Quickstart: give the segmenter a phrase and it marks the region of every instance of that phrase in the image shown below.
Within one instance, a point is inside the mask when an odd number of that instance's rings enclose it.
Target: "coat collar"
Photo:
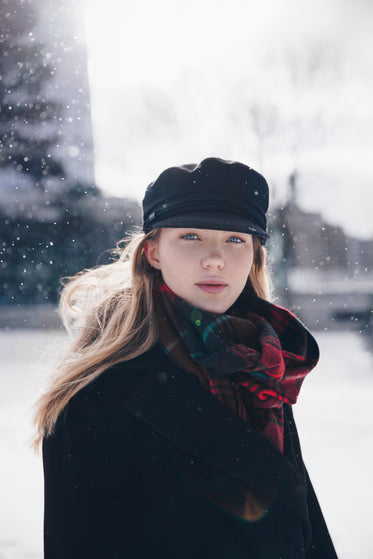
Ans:
[[[223,405],[210,393],[202,388],[191,374],[175,366],[164,354],[159,346],[155,347],[144,355],[146,372],[124,403],[126,409],[172,443],[190,453],[196,455],[208,463],[233,477],[238,481],[257,490],[289,508],[307,523],[307,508],[303,481],[299,473],[288,459],[273,445],[266,439],[260,435],[247,423]]]

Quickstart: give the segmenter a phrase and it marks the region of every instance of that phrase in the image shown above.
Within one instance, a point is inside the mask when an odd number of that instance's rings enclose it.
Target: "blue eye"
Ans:
[[[197,235],[192,233],[188,233],[183,235],[179,238],[189,240],[194,240],[198,239]]]
[[[228,240],[229,242],[238,243],[236,244],[244,243],[245,241],[239,237],[233,236],[231,236]]]

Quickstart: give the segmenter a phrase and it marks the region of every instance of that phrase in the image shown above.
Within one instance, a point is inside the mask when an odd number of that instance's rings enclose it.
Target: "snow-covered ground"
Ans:
[[[0,330],[0,376],[1,380],[0,401],[0,559],[38,559],[42,557],[43,484],[41,459],[30,448],[32,433],[32,406],[39,392],[43,379],[47,374],[60,347],[65,343],[66,337],[62,331],[50,332],[44,330],[19,329],[10,331]]]
[[[372,559],[370,525],[373,484],[372,468],[373,456],[372,434],[373,430],[373,415],[370,410],[373,393],[373,354],[369,354],[357,334],[347,332],[317,333],[321,349],[321,362],[306,380],[294,410],[302,443],[304,458],[321,504],[340,559]],[[30,408],[37,395],[41,383],[57,354],[64,345],[66,338],[60,331],[30,330],[0,331],[1,384],[0,404],[0,559],[42,559],[42,518],[43,496],[41,458],[34,455],[28,444],[32,434]]]

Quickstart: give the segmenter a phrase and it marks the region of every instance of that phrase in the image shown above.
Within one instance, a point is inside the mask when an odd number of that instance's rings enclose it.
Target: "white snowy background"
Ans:
[[[321,349],[321,359],[319,364],[306,380],[294,409],[306,464],[317,493],[340,559],[373,559],[370,530],[373,487],[372,467],[373,453],[372,441],[373,423],[371,409],[373,394],[373,355],[367,351],[364,341],[358,334],[346,332],[316,333]],[[20,330],[0,331],[1,386],[0,399],[0,495],[0,559],[42,559],[42,532],[43,496],[41,459],[30,450],[29,443],[32,434],[30,408],[46,375],[67,340],[62,331]]]
[[[181,2],[174,0],[87,0],[85,23],[95,148],[95,172],[98,186],[111,195],[141,198],[146,185],[165,167],[214,155],[243,161],[263,172],[271,182],[272,197],[283,198],[288,177],[295,168],[299,171],[299,202],[305,209],[323,212],[324,218],[343,226],[348,234],[365,237],[373,236],[373,197],[372,178],[373,113],[372,0],[261,0],[192,0]],[[305,381],[295,412],[305,460],[321,504],[340,559],[373,559],[370,529],[373,491],[372,446],[373,353],[368,352],[363,338],[354,332],[316,332],[321,348],[321,362]],[[31,452],[31,406],[67,337],[60,330],[0,330],[0,559],[42,559],[42,520],[43,498],[41,458]]]
[[[145,188],[165,167],[199,161],[205,157],[214,156],[243,161],[264,174],[270,183],[272,202],[284,200],[289,175],[296,169],[298,173],[299,204],[309,211],[321,211],[325,219],[345,228],[347,235],[372,237],[373,173],[371,162],[373,143],[373,41],[372,37],[373,3],[369,0],[176,0],[88,0],[85,21],[93,128],[95,135],[95,169],[97,185],[108,193],[141,199]]]

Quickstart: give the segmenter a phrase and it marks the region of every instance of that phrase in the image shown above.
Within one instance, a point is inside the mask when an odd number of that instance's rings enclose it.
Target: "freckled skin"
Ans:
[[[171,290],[189,303],[199,308],[210,312],[223,313],[234,303],[242,291],[247,281],[253,262],[253,243],[251,235],[242,233],[202,229],[184,228],[162,228],[158,241],[149,241],[145,248],[146,255],[149,262],[153,267],[161,271],[164,280]]]

